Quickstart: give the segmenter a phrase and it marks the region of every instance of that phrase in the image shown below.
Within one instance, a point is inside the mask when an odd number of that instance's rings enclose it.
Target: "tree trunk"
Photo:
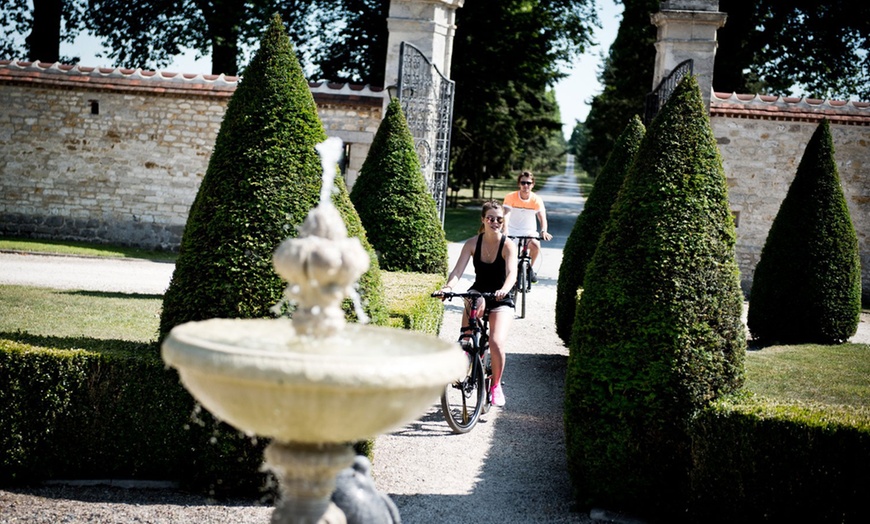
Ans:
[[[197,0],[197,5],[200,9],[206,22],[207,28],[207,33],[212,45],[212,74],[218,75],[222,74],[234,76],[238,75],[239,45],[240,25],[246,18],[245,0],[216,0],[212,2],[201,0]]]
[[[28,48],[28,60],[33,61],[38,61],[54,63],[59,61],[60,33],[63,0],[33,0],[33,23],[31,33],[26,37],[25,41]]]

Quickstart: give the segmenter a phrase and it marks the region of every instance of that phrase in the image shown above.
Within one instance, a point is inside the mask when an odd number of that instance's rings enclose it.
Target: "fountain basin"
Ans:
[[[461,377],[467,369],[467,358],[455,345],[428,335],[397,329],[351,324],[334,336],[318,339],[298,335],[290,319],[212,319],[182,324],[173,329],[162,345],[162,357],[168,365],[177,369],[183,384],[202,405],[218,418],[248,434],[268,437],[280,441],[318,444],[351,442],[370,438],[398,427],[416,418],[435,402],[446,384]]]

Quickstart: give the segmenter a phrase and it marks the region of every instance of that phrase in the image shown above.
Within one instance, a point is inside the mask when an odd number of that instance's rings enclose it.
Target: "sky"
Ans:
[[[570,75],[555,85],[556,98],[559,105],[563,124],[563,133],[568,140],[577,120],[584,121],[588,114],[591,98],[601,92],[601,86],[596,77],[604,56],[615,38],[621,19],[623,6],[614,4],[614,0],[597,0],[599,17],[603,28],[596,29],[593,39],[598,43],[564,69]],[[102,49],[97,39],[81,34],[74,43],[62,43],[59,54],[68,56],[75,55],[80,56],[80,65],[93,67],[112,66],[107,59],[95,57]],[[196,60],[195,51],[191,50],[184,54],[176,56],[174,61],[163,70],[183,73],[211,73],[211,57]]]
[[[597,45],[591,48],[585,53],[577,58],[569,71],[569,76],[561,81],[555,86],[556,98],[559,105],[563,124],[563,133],[568,140],[577,120],[585,121],[590,109],[589,104],[593,96],[601,93],[602,87],[596,78],[604,57],[615,39],[618,28],[622,18],[623,6],[615,5],[613,0],[597,0],[599,17],[603,27],[596,30],[593,38]]]

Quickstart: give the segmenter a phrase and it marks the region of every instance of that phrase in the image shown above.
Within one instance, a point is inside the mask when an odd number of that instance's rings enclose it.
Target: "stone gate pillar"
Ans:
[[[693,72],[697,78],[705,105],[709,109],[715,56],[717,47],[717,30],[725,24],[727,15],[719,10],[719,0],[666,0],[661,2],[660,11],[651,16],[651,21],[657,28],[656,57],[652,89],[655,89],[659,84],[678,64],[687,59],[693,59]]]
[[[414,45],[435,64],[443,75],[449,78],[454,34],[456,9],[461,8],[465,0],[390,0],[389,18],[387,19],[389,35],[384,83],[388,86],[397,85],[398,79],[400,43],[404,41]]]

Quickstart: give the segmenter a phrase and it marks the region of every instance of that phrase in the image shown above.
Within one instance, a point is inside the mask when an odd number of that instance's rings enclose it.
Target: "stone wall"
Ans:
[[[118,69],[100,69],[36,63],[0,61],[0,192],[0,235],[93,241],[174,250],[180,242],[189,209],[207,167],[227,103],[239,80],[234,77],[165,73]],[[369,87],[312,83],[311,88],[328,135],[341,137],[347,144],[346,178],[352,185],[383,115],[383,93]]]
[[[720,149],[729,187],[730,206],[737,219],[737,258],[741,273],[741,284],[745,293],[749,292],[754,272],[769,230],[796,172],[806,146],[822,118],[829,118],[841,183],[858,237],[862,268],[863,293],[866,301],[870,296],[870,175],[870,103],[844,102],[715,93],[711,102],[711,124]]]

